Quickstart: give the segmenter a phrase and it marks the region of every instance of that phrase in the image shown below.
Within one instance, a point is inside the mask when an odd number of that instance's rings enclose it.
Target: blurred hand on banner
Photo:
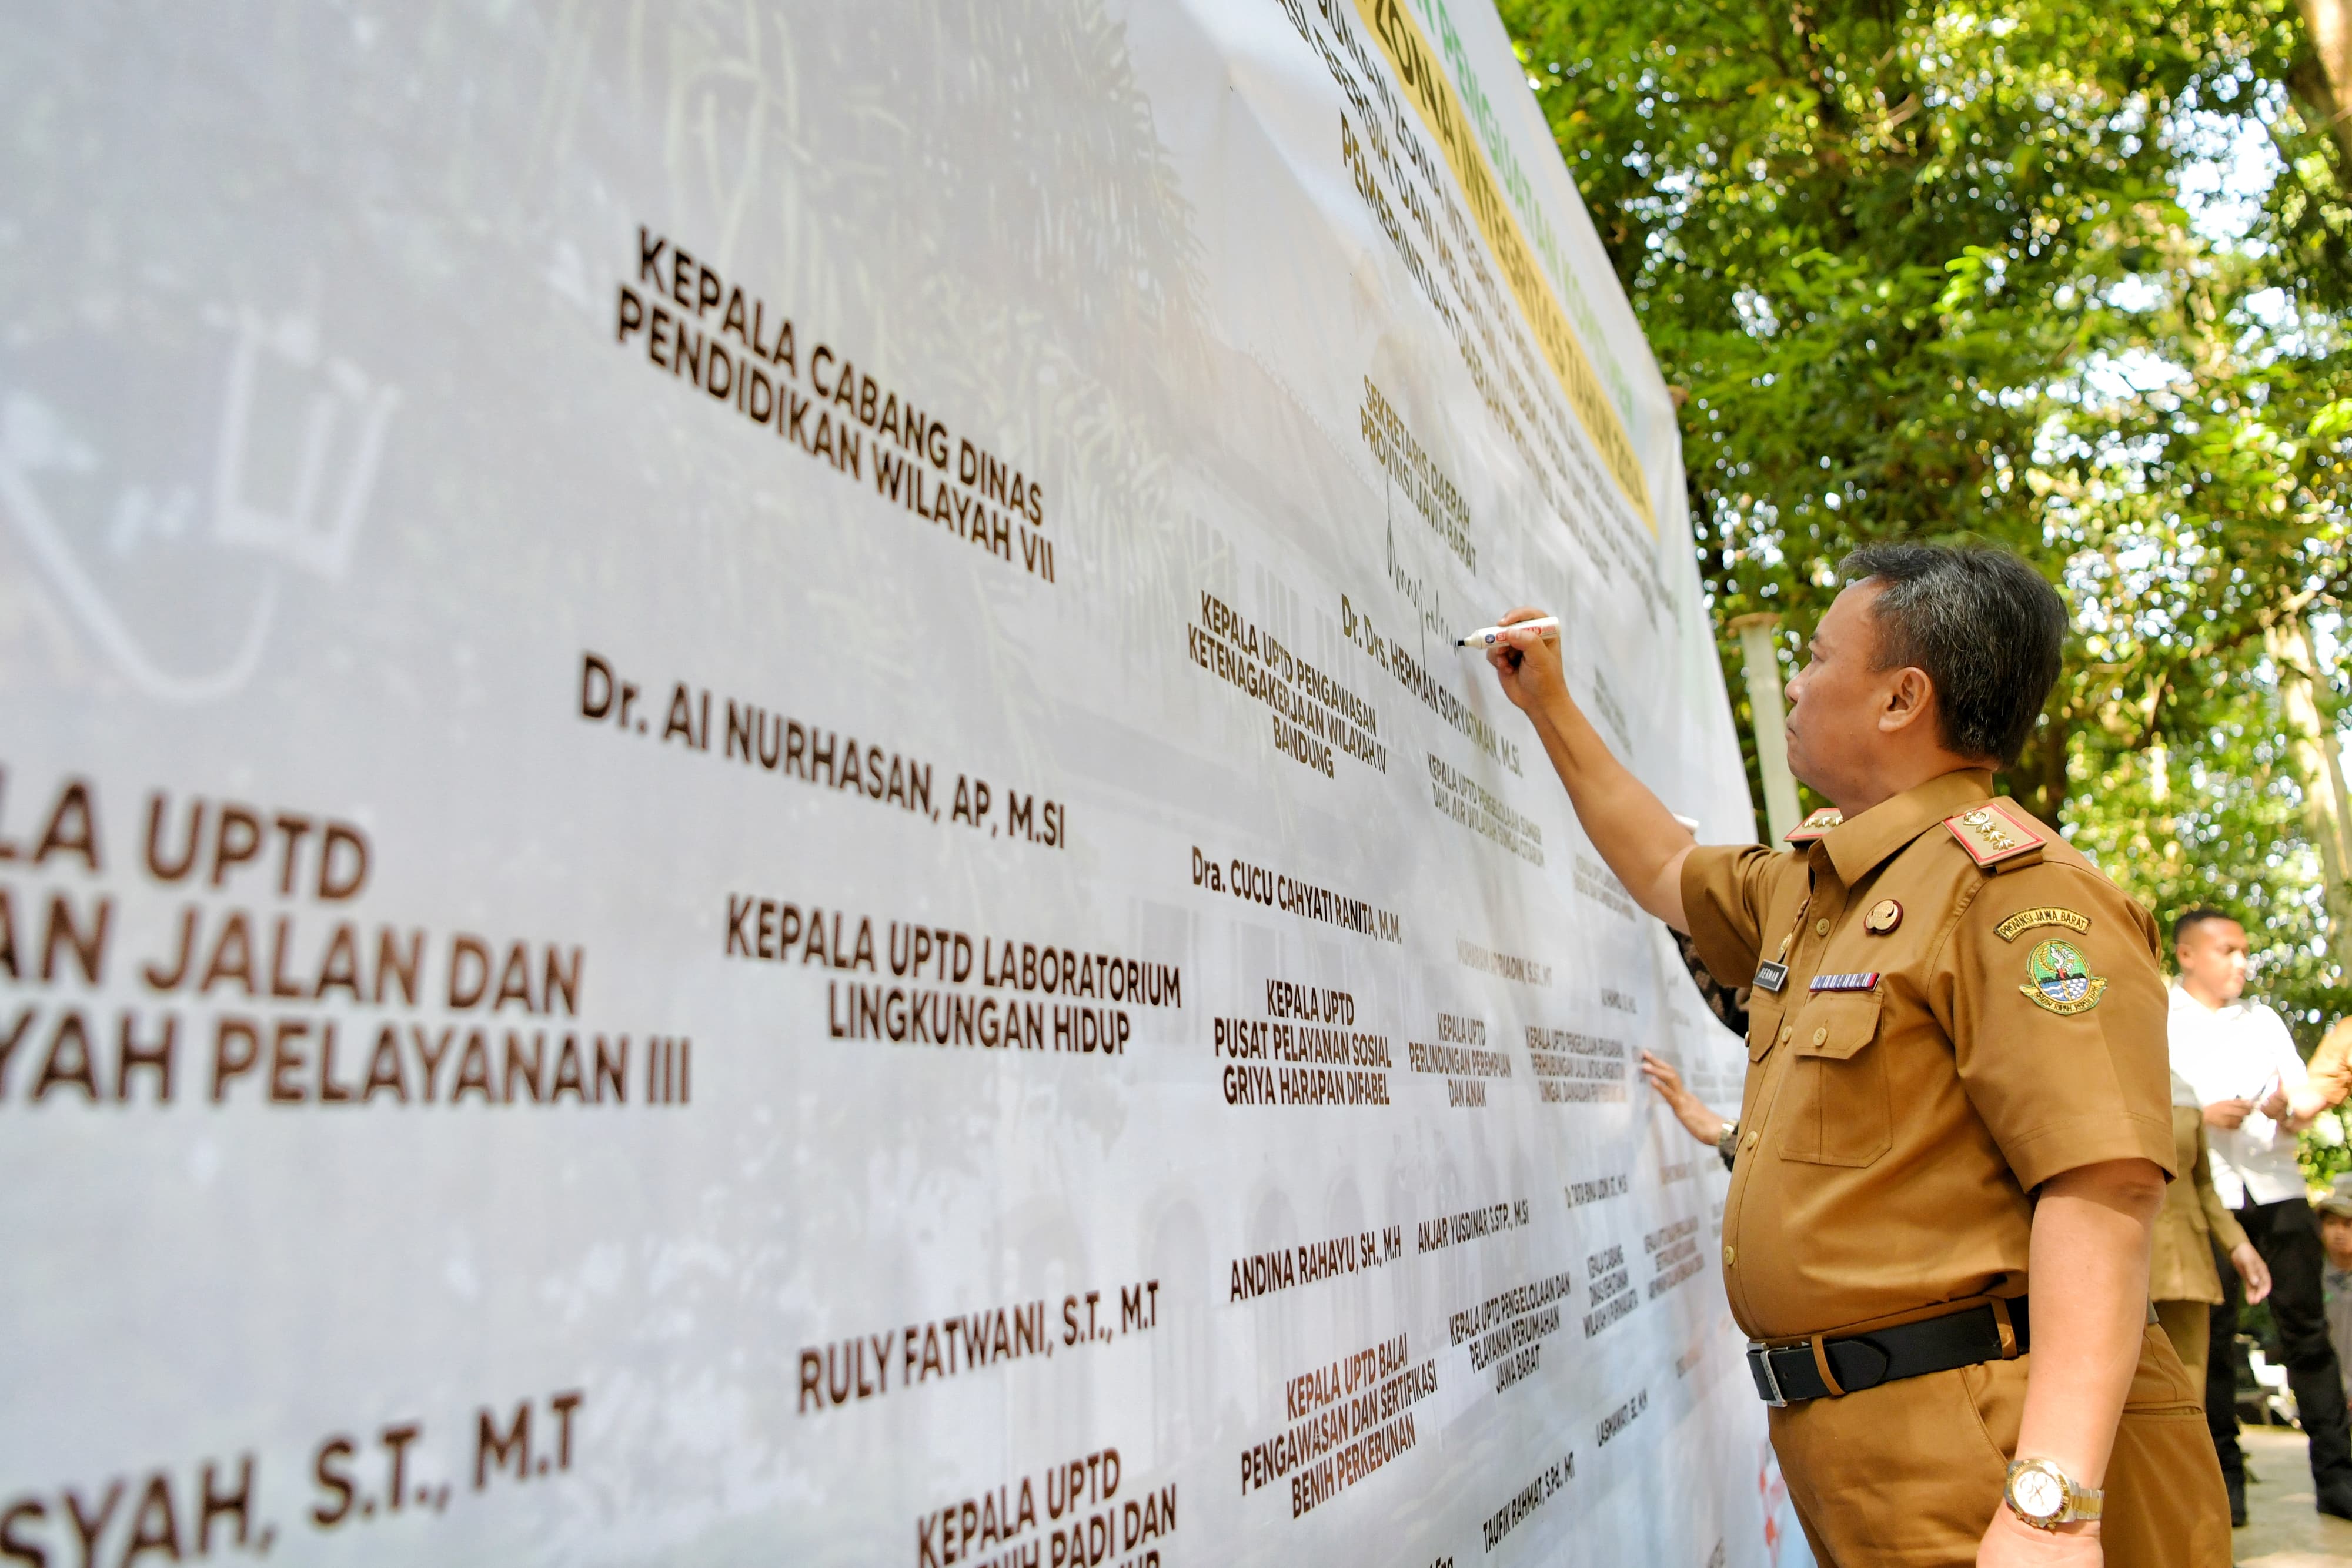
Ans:
[[[1730,1120],[1711,1109],[1684,1084],[1675,1067],[1644,1049],[1640,1064],[1642,1073],[1673,1112],[1679,1123],[1696,1139],[1710,1145],[1717,1143]]]

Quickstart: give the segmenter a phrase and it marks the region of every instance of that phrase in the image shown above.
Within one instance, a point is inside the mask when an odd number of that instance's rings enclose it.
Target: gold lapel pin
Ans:
[[[1892,898],[1879,901],[1867,912],[1864,922],[1866,931],[1874,935],[1885,935],[1892,932],[1899,925],[1903,914],[1902,905]]]

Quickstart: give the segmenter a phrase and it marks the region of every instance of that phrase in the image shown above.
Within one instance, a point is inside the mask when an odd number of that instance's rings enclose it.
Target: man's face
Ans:
[[[2178,943],[2175,953],[2182,979],[2203,996],[2224,1003],[2238,998],[2245,988],[2249,947],[2246,934],[2239,922],[2212,918],[2194,925]]]
[[[1878,634],[1872,608],[1883,589],[1873,580],[1843,590],[1816,627],[1810,643],[1806,665],[1787,684],[1790,708],[1786,717],[1787,758],[1794,778],[1833,800],[1845,798],[1855,781],[1868,779],[1885,741],[1877,721],[1885,708],[1892,673],[1876,669]]]
[[[2324,1247],[2330,1262],[2339,1270],[2352,1269],[2352,1218],[2324,1213],[2321,1218],[2321,1234]]]

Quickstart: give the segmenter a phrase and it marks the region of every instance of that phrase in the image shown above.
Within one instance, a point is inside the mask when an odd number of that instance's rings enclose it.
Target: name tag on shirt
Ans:
[[[1757,988],[1776,993],[1783,989],[1788,975],[1788,965],[1771,960],[1761,960],[1751,985]]]
[[[1816,975],[1811,982],[1810,988],[1811,992],[1869,991],[1875,988],[1881,977],[1879,972],[1862,972],[1858,973],[1826,973]]]

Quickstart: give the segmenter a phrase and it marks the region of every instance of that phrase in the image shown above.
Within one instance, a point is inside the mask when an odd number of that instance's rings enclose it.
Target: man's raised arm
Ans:
[[[1677,931],[1688,931],[1679,877],[1696,841],[1656,796],[1614,757],[1567,690],[1559,643],[1530,631],[1513,634],[1486,652],[1507,696],[1528,715],[1568,793],[1584,831],[1614,874],[1642,907]],[[1542,612],[1520,607],[1505,615],[1498,623],[1507,625],[1538,617]]]

